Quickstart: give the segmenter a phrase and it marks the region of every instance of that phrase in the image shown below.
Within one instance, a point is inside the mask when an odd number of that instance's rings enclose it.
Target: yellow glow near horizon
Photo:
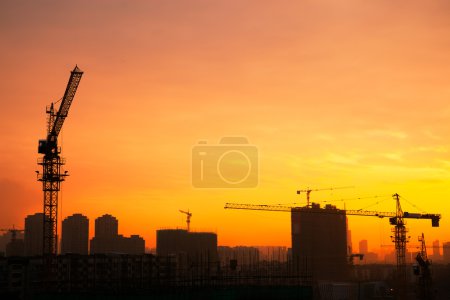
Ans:
[[[422,231],[430,244],[432,240],[450,241],[450,227],[446,214],[450,209],[450,149],[448,120],[450,116],[450,5],[444,0],[428,3],[417,1],[316,1],[264,3],[260,1],[198,1],[176,3],[169,1],[111,1],[107,8],[99,2],[61,3],[47,7],[30,1],[22,3],[4,2],[0,4],[0,31],[2,35],[0,95],[0,131],[3,146],[0,150],[0,188],[3,194],[0,206],[2,226],[23,224],[24,215],[42,210],[42,191],[35,177],[38,139],[45,136],[45,106],[61,97],[71,69],[76,63],[85,73],[63,129],[62,144],[70,176],[63,185],[61,213],[63,217],[79,212],[89,216],[92,233],[95,218],[107,212],[119,218],[119,231],[125,235],[140,234],[146,239],[147,247],[155,247],[156,228],[184,226],[185,220],[179,209],[190,209],[193,213],[191,227],[217,231],[220,245],[290,245],[290,215],[285,213],[223,210],[224,202],[275,204],[304,203],[304,196],[295,194],[296,189],[356,186],[352,189],[312,193],[312,199],[318,201],[385,195],[386,200],[370,207],[377,199],[345,200],[346,208],[393,211],[396,205],[389,195],[398,192],[417,207],[404,202],[404,210],[414,211],[418,208],[443,215],[440,228],[432,228],[428,221],[412,220],[408,222],[412,242]],[[259,152],[259,186],[251,189],[194,189],[191,184],[191,149],[200,139],[216,145],[222,136],[246,136]],[[389,221],[363,217],[348,217],[354,249],[360,239],[368,239],[370,251],[390,242]],[[337,201],[336,206],[343,207],[345,201]]]

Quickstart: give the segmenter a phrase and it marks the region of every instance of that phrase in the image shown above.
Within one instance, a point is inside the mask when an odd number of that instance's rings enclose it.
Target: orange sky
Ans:
[[[23,225],[23,216],[42,210],[42,191],[35,175],[38,139],[45,137],[45,106],[62,96],[71,70],[76,63],[85,73],[63,129],[62,144],[70,176],[63,186],[62,217],[79,212],[89,216],[92,232],[95,218],[108,212],[119,219],[119,231],[124,234],[141,234],[149,247],[155,247],[155,229],[163,227],[184,226],[184,218],[177,209],[190,209],[193,213],[191,226],[198,229],[217,230],[222,245],[290,245],[290,219],[288,213],[237,211],[225,211],[222,206],[227,202],[276,204],[305,201],[294,192],[305,187],[356,186],[352,189],[312,193],[314,200],[350,198],[398,193],[425,211],[444,214],[440,229],[432,228],[429,221],[412,221],[408,223],[413,242],[423,230],[427,240],[450,241],[450,226],[446,214],[450,209],[450,125],[450,4],[446,1],[367,1],[361,0],[259,1],[81,1],[77,2],[45,1],[1,1],[0,6],[0,104],[0,135],[3,145],[0,149],[0,226]],[[201,139],[215,145],[221,136],[246,136],[259,150],[260,182],[255,189],[194,189],[191,184],[191,148]],[[389,243],[389,221],[363,217],[348,217],[354,245],[363,238],[369,239],[369,250]],[[374,203],[376,198],[345,202],[348,209],[364,208]],[[396,207],[388,195],[384,201],[367,209],[391,211]],[[404,201],[404,211],[419,210]]]

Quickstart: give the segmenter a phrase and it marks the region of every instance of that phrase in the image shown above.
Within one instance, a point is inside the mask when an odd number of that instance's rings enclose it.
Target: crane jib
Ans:
[[[73,100],[83,73],[80,69],[76,66],[74,70],[71,73],[61,104],[57,113],[55,121],[51,131],[51,136],[57,137],[63,125],[65,118],[67,117],[70,106]]]
[[[59,156],[60,152],[58,148],[58,137],[75,95],[83,73],[76,65],[71,74],[65,92],[58,110],[55,114],[53,102],[46,112],[48,114],[47,133],[47,138],[39,141],[39,145],[38,152],[45,155],[38,160],[38,164],[42,166],[42,173],[37,171],[38,177],[38,181],[42,182],[42,189],[44,193],[43,226],[43,247],[42,252],[45,257],[45,271],[48,277],[55,272],[52,257],[57,254],[58,246],[57,240],[58,234],[58,217],[58,196],[61,186],[67,175],[67,170],[62,173],[65,160]]]
[[[316,209],[312,207],[301,207],[278,205],[267,205],[232,203],[226,203],[224,208],[227,209],[258,210],[267,211],[276,211],[296,213],[319,213],[340,214],[345,213],[346,215],[363,216],[369,216],[381,218],[387,217],[392,225],[397,224],[398,220],[395,212],[384,212],[374,211],[354,210],[328,209]],[[402,218],[413,219],[430,219],[432,223],[432,227],[439,227],[439,222],[441,218],[441,214],[430,214],[414,213],[404,212]]]
[[[38,153],[45,154],[51,154],[57,152],[57,139],[63,125],[64,121],[68,114],[69,109],[76,93],[79,83],[83,74],[83,72],[76,66],[73,71],[72,71],[63,97],[58,111],[55,115],[53,112],[53,103],[51,109],[46,112],[49,114],[49,129],[47,139],[39,140]]]

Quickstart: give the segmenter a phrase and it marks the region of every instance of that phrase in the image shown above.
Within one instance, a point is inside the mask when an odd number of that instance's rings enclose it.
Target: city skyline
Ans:
[[[62,223],[70,221],[70,229],[66,229],[72,242],[68,249],[78,249],[75,251],[64,251],[63,247],[64,233],[64,224],[58,242],[58,254],[73,253],[81,254],[106,253],[157,253],[157,244],[150,244],[140,236],[139,232],[136,234],[131,234],[128,238],[119,233],[118,226],[119,220],[109,214],[105,214],[96,218],[93,226],[89,225],[90,221],[82,213],[76,213],[65,218]],[[357,241],[346,241],[353,246],[350,253],[357,254],[364,254],[362,264],[373,263],[381,264],[386,263],[390,264],[395,263],[395,255],[394,244],[377,245],[373,246],[370,240],[365,239]],[[24,218],[24,222],[30,224],[24,226],[25,230],[22,234],[19,229],[17,240],[25,241],[23,255],[33,256],[41,254],[42,240],[42,220],[41,222],[42,213],[35,213]],[[288,250],[291,251],[291,245],[287,246],[273,245],[251,245],[245,244],[227,245],[217,244],[217,248],[240,249],[257,249],[261,260],[283,260],[287,254]],[[445,263],[450,262],[450,241],[444,240],[436,240],[432,241],[428,240],[426,243],[429,258],[435,263]],[[83,231],[89,227],[93,227],[99,237],[110,237],[117,238],[120,240],[112,244],[113,250],[99,250],[92,252],[92,240],[96,235],[85,237]],[[412,261],[419,250],[419,244],[413,240],[407,243],[407,258],[408,262]],[[7,245],[11,240],[11,231],[5,231],[0,237],[2,243],[0,249],[0,253],[5,250]],[[176,231],[174,232],[186,231],[186,227],[165,227],[156,229],[155,236],[160,231]],[[104,219],[105,217],[115,222],[108,221],[96,226],[99,220]],[[139,244],[124,246],[133,241],[133,240]],[[355,258],[353,262],[360,265],[361,261]],[[281,254],[280,249],[284,249],[285,254]],[[31,232],[27,238],[24,233]],[[200,231],[193,230],[194,233],[200,233]],[[211,234],[217,235],[217,232],[211,232]]]
[[[0,179],[4,200],[0,204],[3,227],[20,224],[26,215],[42,211],[42,187],[36,180],[37,141],[45,135],[45,107],[61,97],[68,72],[77,63],[85,73],[60,141],[70,176],[62,187],[60,220],[79,211],[91,220],[108,212],[121,220],[123,235],[138,233],[151,245],[156,245],[155,229],[185,225],[185,219],[177,210],[189,208],[193,214],[191,227],[218,231],[219,245],[290,245],[289,215],[280,213],[264,212],[224,211],[224,202],[250,202],[258,204],[305,203],[306,199],[295,194],[296,189],[356,186],[352,189],[312,193],[312,201],[361,198],[344,202],[349,209],[396,210],[391,195],[397,192],[414,205],[402,201],[405,211],[424,211],[444,214],[440,228],[433,228],[425,221],[408,221],[412,243],[423,231],[428,241],[449,241],[450,229],[445,213],[450,210],[449,198],[450,162],[447,121],[450,114],[448,103],[449,51],[449,8],[444,1],[426,5],[418,1],[396,4],[383,2],[367,4],[357,0],[346,6],[327,0],[328,9],[313,3],[275,5],[271,4],[217,2],[207,5],[201,1],[175,9],[172,5],[140,2],[131,6],[115,1],[107,12],[97,7],[85,10],[87,3],[74,7],[66,3],[48,7],[30,2],[27,8],[8,3],[1,3],[1,31],[6,43],[0,51],[3,75],[0,84],[0,133],[5,146],[0,151],[3,174]],[[194,189],[191,180],[191,149],[201,139],[215,145],[223,136],[246,136],[259,152],[259,185],[251,189]],[[387,219],[348,217],[354,243],[364,238],[374,245],[390,244],[390,225]],[[385,197],[363,199],[377,194]],[[59,17],[62,11],[67,17],[64,21]],[[62,25],[65,31],[63,36],[58,30]],[[343,202],[335,202],[342,209]]]

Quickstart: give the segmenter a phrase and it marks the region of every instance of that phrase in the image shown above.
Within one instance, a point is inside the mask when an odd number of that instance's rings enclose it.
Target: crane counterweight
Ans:
[[[320,205],[307,203],[305,207],[278,205],[260,205],[252,204],[226,203],[224,209],[231,209],[252,210],[269,211],[273,211],[290,212],[292,215],[297,214],[339,214],[361,216],[370,216],[382,218],[389,217],[390,224],[394,226],[392,229],[393,234],[391,238],[396,250],[397,265],[396,292],[398,299],[404,299],[406,292],[406,264],[405,259],[406,245],[410,239],[407,235],[406,223],[405,219],[430,219],[433,227],[438,227],[441,216],[440,214],[428,214],[403,212],[400,203],[400,197],[397,193],[392,196],[396,202],[396,212],[383,212],[358,210],[324,209],[320,209]]]
[[[38,153],[44,155],[38,160],[38,164],[42,166],[42,173],[38,175],[38,180],[42,182],[44,195],[44,202],[43,209],[44,213],[43,244],[43,255],[57,255],[57,219],[58,193],[60,190],[60,185],[67,175],[67,172],[61,173],[61,168],[65,163],[64,159],[60,157],[60,150],[58,146],[58,137],[68,113],[70,107],[73,100],[83,73],[76,65],[71,74],[65,92],[58,110],[56,114],[53,102],[46,111],[48,115],[47,124],[47,138],[39,140]]]

